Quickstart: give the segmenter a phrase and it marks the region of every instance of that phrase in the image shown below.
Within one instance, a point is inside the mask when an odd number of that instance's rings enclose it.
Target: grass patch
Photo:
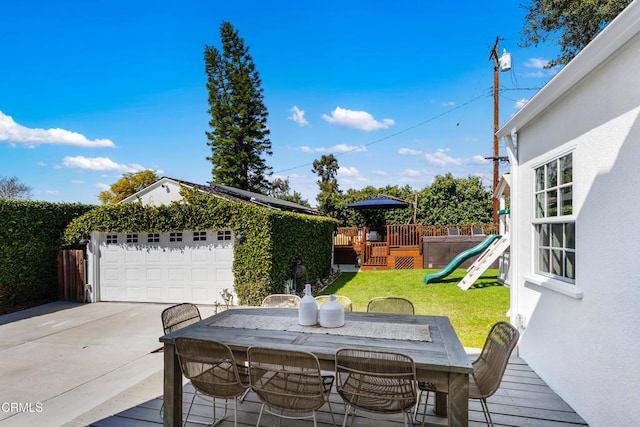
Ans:
[[[423,284],[423,276],[438,270],[414,269],[404,270],[367,271],[353,273],[342,273],[337,280],[324,290],[322,294],[339,294],[349,297],[352,301],[354,311],[366,311],[368,300],[380,296],[397,296],[409,299],[415,306],[416,314],[427,315],[441,315],[449,317],[458,336],[465,347],[481,347],[492,325],[499,321],[508,321],[506,314],[509,307],[509,289],[497,283],[498,269],[489,269],[469,290],[464,291],[457,287],[457,283],[465,276],[466,270],[460,269],[438,282]]]

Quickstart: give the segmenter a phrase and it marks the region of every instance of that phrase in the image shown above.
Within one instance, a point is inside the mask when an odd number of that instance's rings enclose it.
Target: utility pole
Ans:
[[[498,36],[492,49],[488,60],[494,60],[494,88],[493,92],[494,102],[494,119],[493,142],[493,157],[485,157],[485,159],[491,159],[493,162],[493,183],[492,190],[494,193],[498,185],[499,173],[499,165],[500,161],[505,161],[509,158],[499,156],[499,141],[497,135],[499,128],[499,73],[501,70],[501,63],[499,56],[498,45],[500,40],[504,40]],[[498,230],[499,220],[498,214],[499,208],[499,200],[492,196],[493,208],[493,219],[494,227]],[[507,71],[511,68],[509,63],[508,68],[503,68],[502,71]]]

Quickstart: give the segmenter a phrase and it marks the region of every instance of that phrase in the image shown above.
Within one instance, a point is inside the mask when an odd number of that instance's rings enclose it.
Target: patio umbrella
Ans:
[[[388,209],[405,208],[409,206],[407,202],[381,197],[377,197],[365,200],[349,204],[346,206],[357,210],[380,209]]]

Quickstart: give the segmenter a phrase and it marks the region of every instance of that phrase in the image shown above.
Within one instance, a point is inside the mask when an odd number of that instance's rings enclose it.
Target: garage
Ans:
[[[234,294],[234,278],[232,270],[233,258],[233,238],[231,230],[208,230],[198,231],[184,230],[164,233],[149,232],[131,233],[95,233],[91,246],[94,255],[92,267],[97,287],[94,292],[94,300],[103,301],[175,303],[186,302],[205,304],[224,303],[220,295],[225,289]]]

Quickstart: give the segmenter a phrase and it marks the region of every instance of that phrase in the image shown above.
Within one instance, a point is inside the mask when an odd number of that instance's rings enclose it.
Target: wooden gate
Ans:
[[[84,248],[65,248],[58,251],[58,263],[57,267],[58,279],[58,299],[66,301],[85,302],[85,285],[86,281],[85,252]]]

